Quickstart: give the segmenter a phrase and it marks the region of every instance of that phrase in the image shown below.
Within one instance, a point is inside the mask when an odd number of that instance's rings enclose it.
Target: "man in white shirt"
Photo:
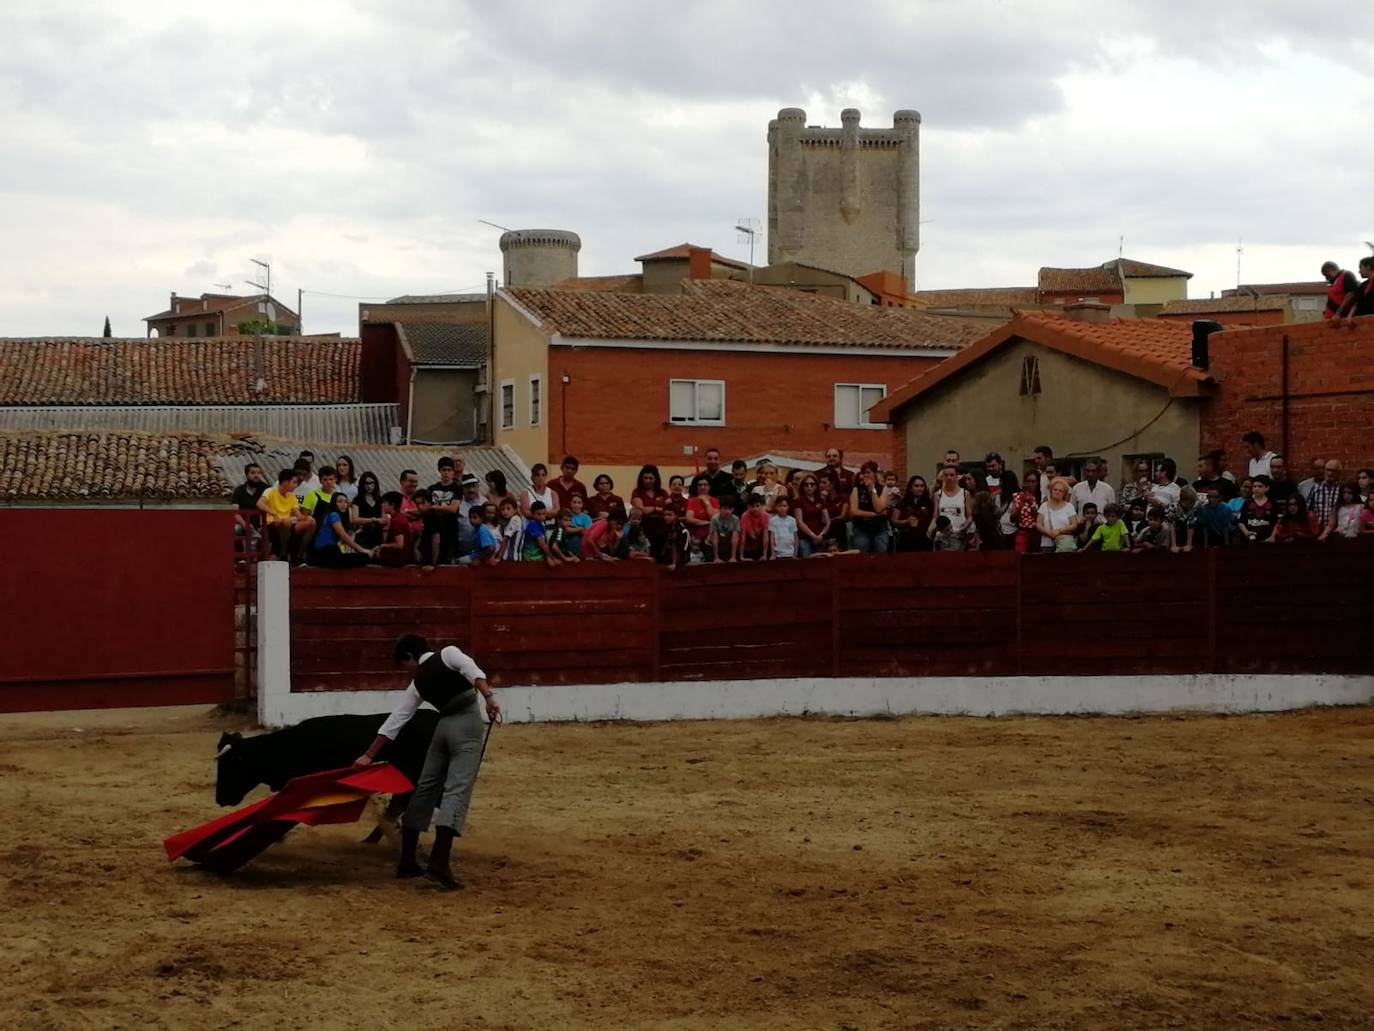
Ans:
[[[489,723],[499,722],[501,711],[484,673],[472,658],[453,645],[434,652],[422,636],[407,633],[398,639],[392,652],[395,663],[413,671],[413,678],[396,708],[380,728],[378,736],[354,765],[369,766],[381,749],[396,737],[422,702],[429,704],[440,712],[422,772],[402,820],[402,849],[396,875],[399,879],[424,875],[451,891],[464,886],[451,872],[449,860],[454,838],[461,834],[484,747],[483,722],[477,710],[477,694],[483,696]],[[420,834],[427,829],[438,807],[434,842],[427,867],[421,868],[415,856]]]
[[[1083,467],[1084,479],[1074,484],[1070,497],[1076,509],[1081,513],[1084,504],[1090,502],[1096,505],[1098,512],[1104,512],[1108,504],[1116,504],[1116,491],[1106,481],[1101,479],[1102,465],[1101,460],[1094,458],[1086,461]]]
[[[1256,431],[1250,431],[1243,436],[1242,440],[1250,456],[1248,468],[1248,474],[1251,479],[1259,475],[1272,476],[1271,463],[1276,454],[1272,450],[1266,449],[1264,436]]]

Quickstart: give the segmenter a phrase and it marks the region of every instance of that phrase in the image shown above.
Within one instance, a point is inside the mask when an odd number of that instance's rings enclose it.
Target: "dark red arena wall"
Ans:
[[[87,509],[12,509],[0,511],[0,536],[7,544],[0,586],[0,712],[223,701],[232,697],[234,658],[233,535],[230,511]]]

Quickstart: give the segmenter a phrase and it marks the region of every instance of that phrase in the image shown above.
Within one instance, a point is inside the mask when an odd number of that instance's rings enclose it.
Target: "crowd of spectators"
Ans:
[[[308,451],[269,486],[260,467],[250,463],[232,497],[243,535],[259,535],[279,558],[315,566],[493,565],[504,562],[654,561],[671,568],[693,564],[802,559],[836,554],[1010,549],[1022,553],[1189,551],[1209,548],[1374,536],[1370,468],[1345,481],[1339,460],[1313,458],[1310,477],[1299,481],[1257,431],[1242,438],[1249,457],[1243,475],[1230,471],[1224,450],[1199,457],[1194,480],[1181,476],[1175,460],[1162,456],[1136,461],[1129,482],[1113,487],[1102,458],[1058,462],[1049,446],[1037,447],[1020,477],[997,452],[969,464],[953,449],[941,456],[933,482],[918,474],[905,479],[868,461],[855,472],[845,466],[841,450],[829,449],[820,470],[779,473],[767,460],[750,470],[742,460],[723,466],[718,448],[707,448],[704,468],[688,478],[674,474],[665,485],[656,465],[642,467],[626,501],[609,475],[595,476],[590,489],[578,479],[578,459],[566,456],[554,479],[542,463],[531,468],[531,486],[512,493],[502,472],[468,473],[460,456],[439,458],[434,484],[422,489],[416,470],[403,471],[394,490],[384,490],[373,472],[357,472],[347,455],[317,470]]]

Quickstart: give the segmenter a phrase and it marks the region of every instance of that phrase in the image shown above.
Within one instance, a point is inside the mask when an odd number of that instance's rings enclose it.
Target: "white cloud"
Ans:
[[[1360,197],[1374,151],[1357,118],[1374,97],[1366,59],[1374,12],[1332,3],[1022,2],[755,3],[701,2],[674,8],[574,0],[562,3],[245,2],[226,8],[149,0],[107,5],[51,0],[0,13],[0,112],[7,143],[0,188],[5,244],[0,256],[0,334],[96,332],[107,311],[118,333],[142,333],[140,317],[161,308],[168,289],[197,292],[251,277],[249,257],[273,254],[274,283],[289,304],[296,289],[379,296],[477,286],[499,263],[495,232],[476,220],[575,229],[583,238],[582,268],[589,274],[630,271],[634,254],[690,239],[742,257],[733,222],[766,213],[766,123],[780,106],[805,105],[812,121],[835,123],[843,106],[861,107],[866,124],[884,125],[897,107],[923,111],[921,286],[1032,283],[1039,264],[1092,264],[1113,256],[1122,233],[1128,255],[1193,269],[1195,296],[1233,283],[1236,236],[1245,238],[1244,278],[1310,278],[1325,256],[1352,263],[1374,231]],[[307,294],[307,330],[354,329],[357,302]]]

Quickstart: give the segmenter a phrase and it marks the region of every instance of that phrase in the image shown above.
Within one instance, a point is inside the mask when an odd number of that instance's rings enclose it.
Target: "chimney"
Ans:
[[[180,311],[177,302],[177,296],[174,290],[170,292],[169,306],[169,310],[175,313]]]
[[[1224,330],[1222,324],[1213,320],[1195,320],[1192,324],[1192,348],[1191,363],[1193,367],[1203,370],[1209,369],[1209,339],[1212,334]]]
[[[1097,302],[1080,301],[1063,305],[1063,316],[1074,321],[1090,323],[1106,323],[1110,321],[1110,306]]]
[[[712,252],[709,248],[697,247],[688,247],[688,273],[690,279],[711,279]]]

